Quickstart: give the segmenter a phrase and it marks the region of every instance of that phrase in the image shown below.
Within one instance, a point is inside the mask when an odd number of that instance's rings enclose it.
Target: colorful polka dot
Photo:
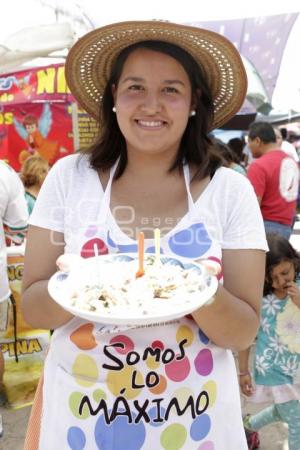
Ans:
[[[72,374],[76,379],[77,383],[82,386],[87,387],[91,386],[96,383],[99,375],[97,365],[95,361],[91,356],[84,354],[79,354],[76,358],[74,363],[72,367]]]
[[[145,442],[146,432],[144,423],[141,421],[137,424],[134,423],[135,413],[130,413],[133,417],[133,423],[128,423],[128,419],[126,415],[118,415],[110,425],[106,424],[104,416],[100,416],[96,424],[95,431],[95,437],[97,448],[100,450],[109,449],[113,447],[114,450],[132,450],[140,450]]]
[[[96,389],[93,393],[93,398],[95,401],[95,402],[99,403],[102,399],[106,400],[107,396],[105,392],[101,389]]]
[[[148,412],[149,418],[151,419],[149,423],[151,425],[154,427],[157,427],[163,425],[165,422],[164,418],[166,410],[162,407],[160,405],[159,410],[159,414],[158,412],[158,408],[156,407],[152,407]]]
[[[88,323],[83,325],[77,329],[70,335],[70,339],[79,349],[84,350],[90,350],[96,347],[97,347],[97,343],[93,334],[94,325],[92,323]]]
[[[88,227],[85,233],[85,237],[90,238],[96,235],[98,230],[98,227],[96,225],[92,225]]]
[[[138,248],[137,245],[138,244],[121,245],[118,244],[117,246],[120,253],[136,253]]]
[[[203,349],[201,350],[200,350],[194,361],[195,367],[196,370],[199,375],[206,376],[210,374],[212,372],[213,368],[213,360],[211,351],[208,349]]]
[[[213,261],[215,261],[220,265],[221,269],[220,273],[217,274],[217,279],[220,280],[223,278],[222,262],[219,258],[212,256],[210,256],[206,259],[209,259]]]
[[[85,446],[86,442],[86,438],[84,432],[78,427],[70,427],[67,434],[67,439],[69,446],[72,450],[83,450]]]
[[[203,223],[196,223],[186,229],[180,231],[172,236],[168,241],[171,251],[180,256],[187,257],[195,259],[205,254],[209,249],[211,247],[212,241],[209,236]]]
[[[94,238],[86,242],[83,246],[81,250],[81,256],[84,258],[94,257],[95,255],[95,250],[94,246],[96,246],[98,251],[98,255],[103,255],[108,254],[108,249],[106,245],[102,240],[98,238]]]
[[[107,240],[108,245],[114,248],[118,247],[117,246],[117,245],[113,240],[110,235],[110,231],[109,233],[108,231]]]
[[[148,247],[145,251],[145,253],[155,253],[156,250],[154,246],[152,246]],[[160,250],[160,254],[164,254],[164,252],[162,248]]]
[[[79,409],[82,399],[84,396],[84,394],[80,392],[72,392],[69,398],[69,406],[70,410],[73,415],[74,416],[79,419],[87,419],[90,415],[90,411],[86,404],[84,404],[80,415]]]
[[[212,441],[207,441],[203,443],[198,447],[198,449],[196,450],[215,450],[215,447]]]
[[[210,417],[206,414],[203,414],[199,416],[194,420],[190,430],[190,434],[191,438],[195,441],[198,441],[203,439],[207,436],[210,431],[211,427],[211,421]]]
[[[186,339],[187,341],[184,345],[184,347],[186,347],[190,346],[193,342],[194,338],[194,334],[190,327],[183,325],[178,328],[176,335],[176,340],[178,343]]]
[[[157,349],[163,350],[165,347],[163,343],[164,342],[158,341],[160,340],[156,340],[151,343],[151,347],[154,349],[159,348]]]
[[[160,440],[161,445],[163,449],[168,450],[180,450],[183,446],[184,445],[187,438],[187,432],[184,426],[180,424],[176,423],[171,425],[170,425],[162,432]]]
[[[174,360],[165,366],[165,372],[168,378],[173,381],[178,382],[182,381],[187,378],[190,372],[190,364],[189,359],[185,356],[183,359],[179,360]]]
[[[119,396],[120,394],[127,399],[132,399],[138,397],[145,383],[144,382],[143,375],[133,367],[129,366],[125,366],[122,370],[118,371],[109,371],[107,375],[107,386],[111,393],[115,396]],[[132,386],[134,382],[134,388]],[[143,386],[140,388],[137,386]]]
[[[155,386],[149,389],[152,394],[156,394],[157,395],[161,394],[166,390],[167,386],[167,382],[166,378],[162,375],[159,375],[159,383]]]
[[[194,397],[194,393],[193,392],[190,388],[184,387],[178,389],[173,393],[172,398],[176,398],[181,409],[183,409],[186,405],[188,400],[191,396]],[[176,410],[174,409],[172,409],[171,414],[176,414]]]
[[[202,390],[206,391],[208,395],[209,399],[209,408],[213,406],[215,403],[217,395],[217,385],[215,381],[211,380],[207,382],[202,386]],[[201,402],[200,401],[200,406],[205,406],[201,404]]]
[[[118,336],[114,336],[110,341],[110,344],[117,344],[115,343],[121,344],[125,348],[119,347],[114,347],[117,353],[118,352],[120,354],[126,354],[134,349],[134,344],[133,342],[128,336],[124,335],[116,335]]]
[[[198,331],[198,334],[201,342],[205,344],[208,344],[209,343],[209,339],[200,328]]]

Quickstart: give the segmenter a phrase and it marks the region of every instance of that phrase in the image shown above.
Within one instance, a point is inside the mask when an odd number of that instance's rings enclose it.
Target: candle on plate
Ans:
[[[138,270],[136,273],[136,278],[143,276],[145,272],[144,267],[144,233],[142,232],[140,232],[138,238]]]

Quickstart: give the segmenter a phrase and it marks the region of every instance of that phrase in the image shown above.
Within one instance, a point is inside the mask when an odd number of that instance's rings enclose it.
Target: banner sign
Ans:
[[[21,285],[24,263],[24,256],[8,256],[8,272],[10,287],[17,305],[17,342],[16,349],[18,357],[18,363],[15,357],[14,332],[12,306],[9,311],[8,326],[6,331],[0,333],[0,344],[5,360],[4,383],[5,389],[8,399],[8,406],[15,409],[32,404],[37,384],[43,370],[45,356],[50,340],[50,334],[48,330],[41,330],[33,329],[25,322],[21,312],[20,303]]]

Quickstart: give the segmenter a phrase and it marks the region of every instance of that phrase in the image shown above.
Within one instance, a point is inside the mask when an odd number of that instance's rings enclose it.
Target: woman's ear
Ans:
[[[202,94],[201,89],[197,89],[192,96],[191,106],[191,110],[196,110],[197,108],[197,107],[199,100],[200,99]]]

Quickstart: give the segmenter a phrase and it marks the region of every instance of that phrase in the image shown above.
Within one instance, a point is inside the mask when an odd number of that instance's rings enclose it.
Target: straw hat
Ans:
[[[177,45],[190,53],[199,64],[204,72],[213,95],[215,116],[212,128],[218,128],[236,114],[242,105],[246,94],[247,84],[246,73],[240,55],[232,43],[222,35],[204,29],[166,22],[158,21],[133,21],[112,24],[91,31],[78,40],[76,44],[71,48],[66,61],[65,70],[67,83],[72,93],[82,107],[95,118],[99,119],[99,105],[107,82],[110,76],[111,67],[121,50],[130,45],[145,40],[159,40],[169,42]]]

